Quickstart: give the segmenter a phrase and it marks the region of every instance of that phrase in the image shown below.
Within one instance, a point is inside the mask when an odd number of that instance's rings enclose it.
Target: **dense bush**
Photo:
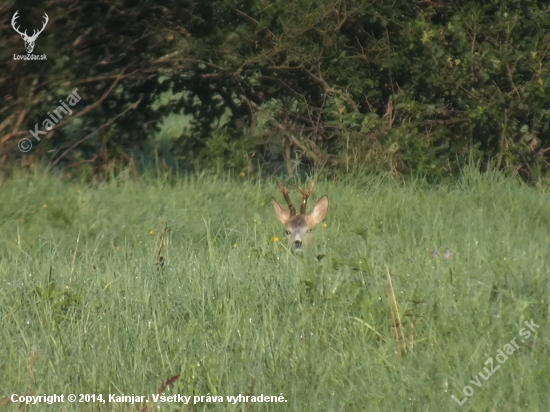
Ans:
[[[66,1],[52,3],[48,9],[20,9],[20,27],[33,29],[46,11],[51,21],[36,43],[36,53],[47,53],[48,61],[16,61],[11,55],[24,53],[22,40],[9,25],[16,8],[3,6],[0,33],[2,41],[0,83],[3,92],[0,125],[0,162],[8,166],[21,156],[16,143],[76,86],[83,99],[72,116],[65,119],[24,157],[26,163],[41,159],[57,167],[92,167],[98,172],[133,158],[144,164],[159,154],[168,165],[197,168],[215,165],[245,171],[260,168],[277,172],[283,166],[290,175],[298,168],[348,169],[357,165],[372,170],[389,169],[401,174],[414,171],[435,177],[451,174],[472,159],[520,174],[530,180],[548,175],[550,136],[549,58],[550,8],[545,2],[510,0],[494,3],[395,0],[370,4],[345,0],[312,2],[259,0],[241,1],[159,2],[121,1],[114,5],[109,2]],[[159,144],[158,133],[168,113],[182,114],[180,132]]]

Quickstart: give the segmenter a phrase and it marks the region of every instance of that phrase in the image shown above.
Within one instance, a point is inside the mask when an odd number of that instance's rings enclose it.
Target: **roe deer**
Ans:
[[[311,213],[306,214],[307,201],[313,190],[315,185],[314,181],[312,181],[309,190],[305,193],[300,187],[299,189],[302,195],[302,201],[299,214],[298,215],[290,199],[288,189],[282,185],[279,180],[278,185],[289,207],[289,210],[283,208],[273,197],[272,201],[275,211],[277,219],[285,226],[287,238],[296,252],[300,252],[305,247],[312,245],[314,240],[313,229],[325,218],[328,207],[328,197],[324,196],[316,203]]]

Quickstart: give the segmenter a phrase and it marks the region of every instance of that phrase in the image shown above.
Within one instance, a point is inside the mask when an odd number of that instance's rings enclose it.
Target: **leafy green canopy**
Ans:
[[[545,2],[508,0],[497,3],[393,0],[388,2],[255,0],[235,2],[231,1],[90,2],[68,1],[52,3],[45,9],[21,9],[19,23],[30,32],[38,26],[45,11],[51,19],[36,41],[35,54],[47,54],[47,61],[14,61],[12,55],[25,53],[24,44],[8,23],[16,8],[0,6],[5,19],[0,29],[2,43],[0,81],[3,98],[0,123],[0,161],[5,165],[21,156],[16,143],[48,115],[75,87],[83,98],[71,116],[67,116],[25,155],[26,161],[43,160],[55,166],[92,167],[100,173],[107,165],[136,159],[144,165],[159,155],[169,165],[194,168],[216,165],[242,170],[285,168],[290,175],[298,168],[321,167],[344,170],[357,165],[373,169],[388,168],[402,174],[413,170],[436,177],[451,174],[472,158],[537,179],[548,174],[549,120],[549,67],[550,7]],[[161,131],[168,114],[178,114],[177,126],[168,139]]]

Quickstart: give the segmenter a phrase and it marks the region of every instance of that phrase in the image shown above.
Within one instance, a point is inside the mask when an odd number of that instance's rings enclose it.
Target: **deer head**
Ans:
[[[278,182],[279,187],[288,205],[288,210],[283,207],[273,198],[272,201],[275,211],[277,219],[285,226],[287,238],[293,247],[295,251],[300,252],[305,247],[312,245],[314,240],[313,229],[325,218],[328,207],[328,197],[324,196],[316,203],[311,213],[306,214],[307,201],[313,190],[315,185],[314,181],[312,181],[309,190],[305,193],[300,187],[299,189],[302,195],[302,201],[299,214],[298,215],[290,199],[288,189]]]
[[[35,45],[35,42],[38,36],[44,29],[49,21],[49,17],[46,13],[44,14],[45,20],[41,29],[39,30],[34,30],[32,36],[27,36],[26,31],[22,33],[19,29],[20,28],[15,26],[16,20],[19,16],[18,17],[18,12],[17,10],[11,21],[13,29],[19,34],[20,34],[23,39],[25,43],[25,47],[28,54],[32,53]]]

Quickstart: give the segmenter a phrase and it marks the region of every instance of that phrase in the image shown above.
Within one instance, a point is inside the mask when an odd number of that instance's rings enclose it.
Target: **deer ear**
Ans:
[[[281,206],[275,199],[272,199],[272,201],[277,219],[284,225],[287,223],[290,217],[290,212],[286,209]]]
[[[327,196],[323,196],[315,205],[312,211],[308,216],[308,220],[309,220],[312,227],[314,227],[324,219],[326,215],[328,208],[329,204]]]

